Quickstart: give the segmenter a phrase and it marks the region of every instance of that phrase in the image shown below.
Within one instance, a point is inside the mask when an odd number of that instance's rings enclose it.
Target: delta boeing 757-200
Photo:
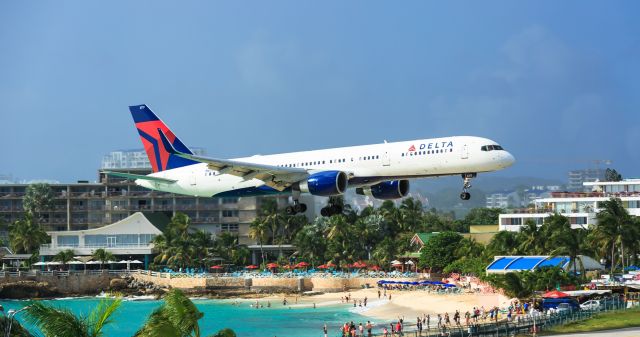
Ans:
[[[355,193],[385,200],[402,198],[408,194],[410,179],[454,175],[461,175],[463,180],[461,199],[468,200],[471,179],[479,173],[495,171],[509,167],[515,162],[514,157],[494,141],[482,137],[459,136],[357,146],[229,159],[210,158],[196,155],[145,105],[129,106],[129,108],[153,170],[150,175],[139,175],[120,172],[103,171],[107,174],[135,180],[135,184],[154,190],[201,197],[250,196],[281,194],[291,194],[294,204],[286,208],[288,215],[306,211],[306,205],[298,202],[301,192],[326,197],[342,195],[349,187],[357,189]],[[320,211],[324,217],[343,212],[339,206],[329,204]]]

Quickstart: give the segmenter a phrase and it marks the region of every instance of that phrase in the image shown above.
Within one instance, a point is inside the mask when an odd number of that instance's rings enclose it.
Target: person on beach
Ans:
[[[385,326],[383,329],[383,335],[384,337],[388,337],[389,333],[387,328]]]
[[[470,314],[468,310],[465,314],[466,325],[469,326],[470,322]]]
[[[439,329],[442,325],[442,315],[440,314],[438,314],[438,322],[437,326]]]
[[[283,300],[283,306],[286,306],[288,302],[287,301],[286,296]]]
[[[445,313],[444,317],[445,325],[451,325],[450,318],[448,313]]]
[[[378,288],[377,295],[378,293],[378,299],[382,298],[381,297],[381,292]]]
[[[365,296],[363,303],[366,308],[367,304],[368,298]]]
[[[364,335],[364,328],[362,324],[363,323],[359,323],[359,327],[358,328],[359,332],[359,336],[363,337]]]
[[[367,333],[368,337],[371,337],[372,335],[372,325],[370,321],[367,321],[366,328],[367,329]]]
[[[328,337],[328,330],[326,322],[323,327],[323,329],[324,337]]]
[[[427,329],[430,329],[430,314],[427,314],[426,317],[426,323]]]
[[[453,316],[454,321],[457,326],[460,326],[460,314],[458,310],[457,309],[455,313],[454,314],[454,318]]]

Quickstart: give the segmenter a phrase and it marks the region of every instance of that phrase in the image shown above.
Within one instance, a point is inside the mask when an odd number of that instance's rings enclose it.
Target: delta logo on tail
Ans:
[[[196,164],[197,162],[170,154],[161,144],[160,132],[162,132],[171,143],[178,151],[189,154],[193,154],[159,118],[145,105],[139,105],[129,107],[144,148],[147,154],[152,167],[153,172],[157,172],[184,166]]]

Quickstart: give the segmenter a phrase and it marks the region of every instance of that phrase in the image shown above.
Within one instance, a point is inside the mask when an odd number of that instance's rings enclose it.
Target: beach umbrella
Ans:
[[[326,263],[327,268],[330,269],[328,268],[332,268],[336,267],[336,265],[330,261]]]
[[[256,269],[259,267],[255,265],[251,265],[244,267],[247,269],[252,269],[250,270]]]
[[[74,261],[76,260],[67,262],[67,264],[71,265],[75,265],[84,264],[84,263],[80,261]]]
[[[143,264],[143,262],[138,260],[133,260],[129,262],[132,264]]]
[[[211,266],[210,269],[215,270],[217,273],[220,269],[221,271],[224,267],[220,265],[213,265],[215,266]]]
[[[278,268],[280,266],[276,263],[270,263],[265,266],[270,269]]]
[[[414,262],[411,260],[408,261],[404,264],[409,265],[414,265]]]
[[[550,291],[542,295],[543,298],[562,298],[569,297],[569,295],[565,293],[560,291],[554,290],[555,291]]]
[[[62,263],[61,262],[53,261],[49,261],[51,262],[46,262],[47,265],[62,265]]]
[[[372,265],[374,266],[370,266],[369,268],[374,271],[378,271],[382,269],[378,266],[376,265]]]
[[[367,266],[367,264],[361,261],[357,261],[359,262],[355,262],[352,266],[355,268],[366,268]]]
[[[403,263],[397,260],[394,260],[390,262],[391,265],[395,265],[400,264],[400,265]]]
[[[115,263],[122,264],[126,264],[131,262],[128,260],[121,260]]]
[[[323,264],[316,267],[318,269],[328,269],[327,265]]]
[[[31,265],[34,266],[43,266],[48,264],[45,262],[37,262]]]
[[[309,263],[303,261],[301,262],[300,262],[295,266],[301,268],[305,268],[309,266]]]

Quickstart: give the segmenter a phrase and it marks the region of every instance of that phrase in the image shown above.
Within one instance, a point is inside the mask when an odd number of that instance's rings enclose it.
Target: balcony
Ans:
[[[612,198],[635,197],[640,197],[640,192],[625,192],[627,191],[619,192],[568,192],[551,192],[551,197],[554,198]]]
[[[118,244],[91,244],[87,245],[73,244],[44,244],[40,246],[40,255],[50,256],[55,255],[61,251],[71,249],[77,254],[82,255],[90,255],[97,249],[103,248],[111,252],[116,255],[138,255],[151,254],[154,245],[152,243],[144,244],[127,244],[122,243]]]

